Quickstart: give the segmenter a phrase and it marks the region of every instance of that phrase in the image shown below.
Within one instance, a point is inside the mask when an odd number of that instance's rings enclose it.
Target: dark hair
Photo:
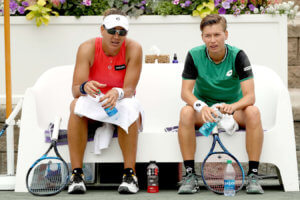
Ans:
[[[223,27],[224,31],[228,30],[227,29],[227,22],[225,18],[226,17],[221,16],[217,14],[212,14],[208,15],[204,18],[202,20],[200,24],[200,30],[203,31],[204,27],[209,26],[215,24],[221,24]]]
[[[122,11],[115,8],[109,8],[111,9],[107,9],[103,14],[103,20],[106,16],[113,15],[121,15],[126,16],[126,13]]]

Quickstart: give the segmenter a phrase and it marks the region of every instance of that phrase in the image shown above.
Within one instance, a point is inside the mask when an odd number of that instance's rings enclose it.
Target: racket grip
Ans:
[[[59,133],[59,130],[61,121],[61,117],[55,117],[53,132],[51,138],[52,141],[57,141]]]
[[[212,131],[212,134],[217,134],[218,132],[218,126],[215,126]]]

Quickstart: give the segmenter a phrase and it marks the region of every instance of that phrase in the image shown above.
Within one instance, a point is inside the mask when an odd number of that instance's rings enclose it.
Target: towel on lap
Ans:
[[[139,102],[136,98],[132,97],[133,98],[125,98],[117,102],[116,108],[118,111],[119,115],[117,120],[116,121],[113,117],[109,117],[104,110],[100,102],[96,101],[92,98],[87,95],[88,96],[82,96],[77,100],[75,108],[74,113],[80,116],[84,116],[91,119],[98,121],[109,123],[119,126],[127,133],[128,133],[128,127],[134,122],[138,119],[140,112],[142,116],[142,122],[143,120],[143,114],[144,112]]]
[[[97,154],[101,154],[101,150],[104,149],[108,148],[111,142],[113,135],[114,130],[115,128],[112,124],[106,123],[104,123],[103,126],[97,128],[95,132],[94,141],[94,153]]]
[[[91,119],[107,123],[121,127],[127,134],[129,126],[137,120],[140,114],[142,119],[141,125],[139,131],[142,131],[143,124],[144,118],[144,112],[139,102],[135,97],[129,98],[125,98],[119,101],[117,101],[116,108],[118,111],[118,117],[116,120],[113,116],[111,117],[108,116],[99,101],[99,98],[94,98],[90,96],[86,95],[87,96],[82,96],[78,98],[74,111],[75,114],[79,116],[84,116]],[[113,129],[109,128],[111,126],[105,126],[104,128],[100,127],[96,131],[94,139],[95,143],[94,149],[96,154],[100,154],[102,148],[100,140],[105,141],[111,141],[113,133]],[[101,136],[101,131],[106,132]],[[105,145],[109,146],[109,143]]]

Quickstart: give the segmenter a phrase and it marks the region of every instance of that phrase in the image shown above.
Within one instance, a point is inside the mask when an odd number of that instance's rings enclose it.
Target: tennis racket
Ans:
[[[8,124],[4,124],[4,125],[0,132],[0,137],[1,137],[7,128],[8,126]]]
[[[12,120],[14,120],[17,114],[18,114],[22,107],[23,99],[20,99],[18,103],[11,114],[10,115],[5,121],[5,123],[2,128],[0,132],[0,137],[2,136],[8,127]]]
[[[224,194],[224,174],[227,164],[227,160],[231,160],[235,171],[235,192],[241,190],[244,184],[245,177],[243,168],[240,163],[225,147],[222,143],[219,137],[218,133],[218,129],[219,128],[215,127],[212,132],[213,140],[212,146],[208,154],[205,158],[202,164],[201,171],[202,178],[205,185],[208,189],[218,194]],[[216,144],[217,142],[222,149],[219,151],[215,151]]]
[[[63,190],[69,181],[69,172],[67,163],[63,159],[59,153],[57,149],[57,141],[61,119],[62,118],[56,118],[54,124],[53,132],[51,138],[51,144],[47,151],[38,159],[34,162],[30,168],[27,173],[26,180],[26,184],[28,191],[34,195],[41,196],[48,196],[57,194]],[[48,153],[54,148],[55,156],[48,156]]]

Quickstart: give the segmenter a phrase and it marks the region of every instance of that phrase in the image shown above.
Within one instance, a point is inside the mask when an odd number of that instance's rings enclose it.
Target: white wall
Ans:
[[[17,97],[22,96],[25,92],[26,88],[31,87],[42,73],[53,66],[75,63],[75,58],[78,46],[84,41],[93,37],[100,36],[99,25],[102,21],[102,16],[81,17],[79,20],[73,17],[61,17],[56,18],[52,17],[49,26],[36,27],[34,21],[28,21],[23,17],[11,17],[11,56],[12,78],[12,92],[15,103]],[[270,67],[276,71],[282,79],[285,85],[287,85],[287,20],[286,16],[255,15],[244,15],[237,17],[229,15],[226,17],[228,21],[229,38],[228,43],[245,50],[253,64],[265,65]],[[132,38],[141,43],[143,47],[144,55],[148,53],[151,46],[155,45],[160,48],[162,54],[168,54],[172,57],[174,53],[177,53],[179,61],[183,62],[188,50],[193,47],[202,44],[199,26],[201,19],[197,17],[185,16],[173,16],[169,17],[151,16],[143,16],[136,19],[134,18],[130,19],[130,29],[128,37]],[[5,73],[4,50],[4,38],[3,17],[0,17],[0,104],[5,103]]]

